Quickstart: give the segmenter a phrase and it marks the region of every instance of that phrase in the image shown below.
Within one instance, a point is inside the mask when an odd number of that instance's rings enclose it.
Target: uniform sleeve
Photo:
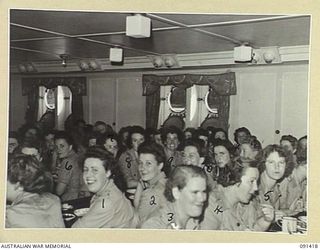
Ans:
[[[95,201],[94,201],[90,207],[88,212],[81,218],[78,219],[72,226],[72,228],[96,228],[109,227],[106,225],[108,225],[114,216],[115,212],[113,206],[110,201],[104,198],[100,198]],[[112,228],[112,225],[108,226]]]
[[[203,219],[200,224],[200,228],[203,230],[219,230],[220,228],[223,217],[223,207],[215,200],[217,199],[211,195],[213,194],[209,194],[208,206],[207,206],[205,210]]]

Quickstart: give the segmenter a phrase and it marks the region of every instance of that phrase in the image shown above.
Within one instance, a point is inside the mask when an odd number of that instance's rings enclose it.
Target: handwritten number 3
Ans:
[[[168,217],[169,216],[168,220],[169,222],[173,220],[173,218],[174,214],[172,213],[167,213]]]

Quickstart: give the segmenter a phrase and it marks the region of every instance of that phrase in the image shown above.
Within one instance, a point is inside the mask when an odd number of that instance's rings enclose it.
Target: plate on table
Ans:
[[[89,210],[89,208],[82,208],[80,209],[76,209],[74,212],[74,213],[77,217],[81,217],[85,215]]]
[[[76,216],[75,214],[67,213],[63,213],[63,218],[65,221],[69,221],[74,219]]]

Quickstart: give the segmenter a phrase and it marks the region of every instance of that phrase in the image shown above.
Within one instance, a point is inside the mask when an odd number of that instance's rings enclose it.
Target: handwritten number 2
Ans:
[[[156,205],[155,198],[155,196],[151,196],[150,206],[151,205]]]

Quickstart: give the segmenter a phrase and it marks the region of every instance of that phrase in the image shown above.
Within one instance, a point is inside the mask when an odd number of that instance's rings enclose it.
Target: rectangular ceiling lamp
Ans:
[[[121,48],[110,48],[110,52],[109,57],[111,64],[116,65],[122,65],[123,63],[123,49]]]
[[[138,15],[131,16],[127,16],[126,19],[126,35],[131,37],[138,38],[145,38],[150,37],[151,31],[151,22],[150,18],[137,14]]]
[[[250,62],[252,59],[252,47],[248,46],[241,45],[243,46],[234,47],[234,61],[237,62]]]

